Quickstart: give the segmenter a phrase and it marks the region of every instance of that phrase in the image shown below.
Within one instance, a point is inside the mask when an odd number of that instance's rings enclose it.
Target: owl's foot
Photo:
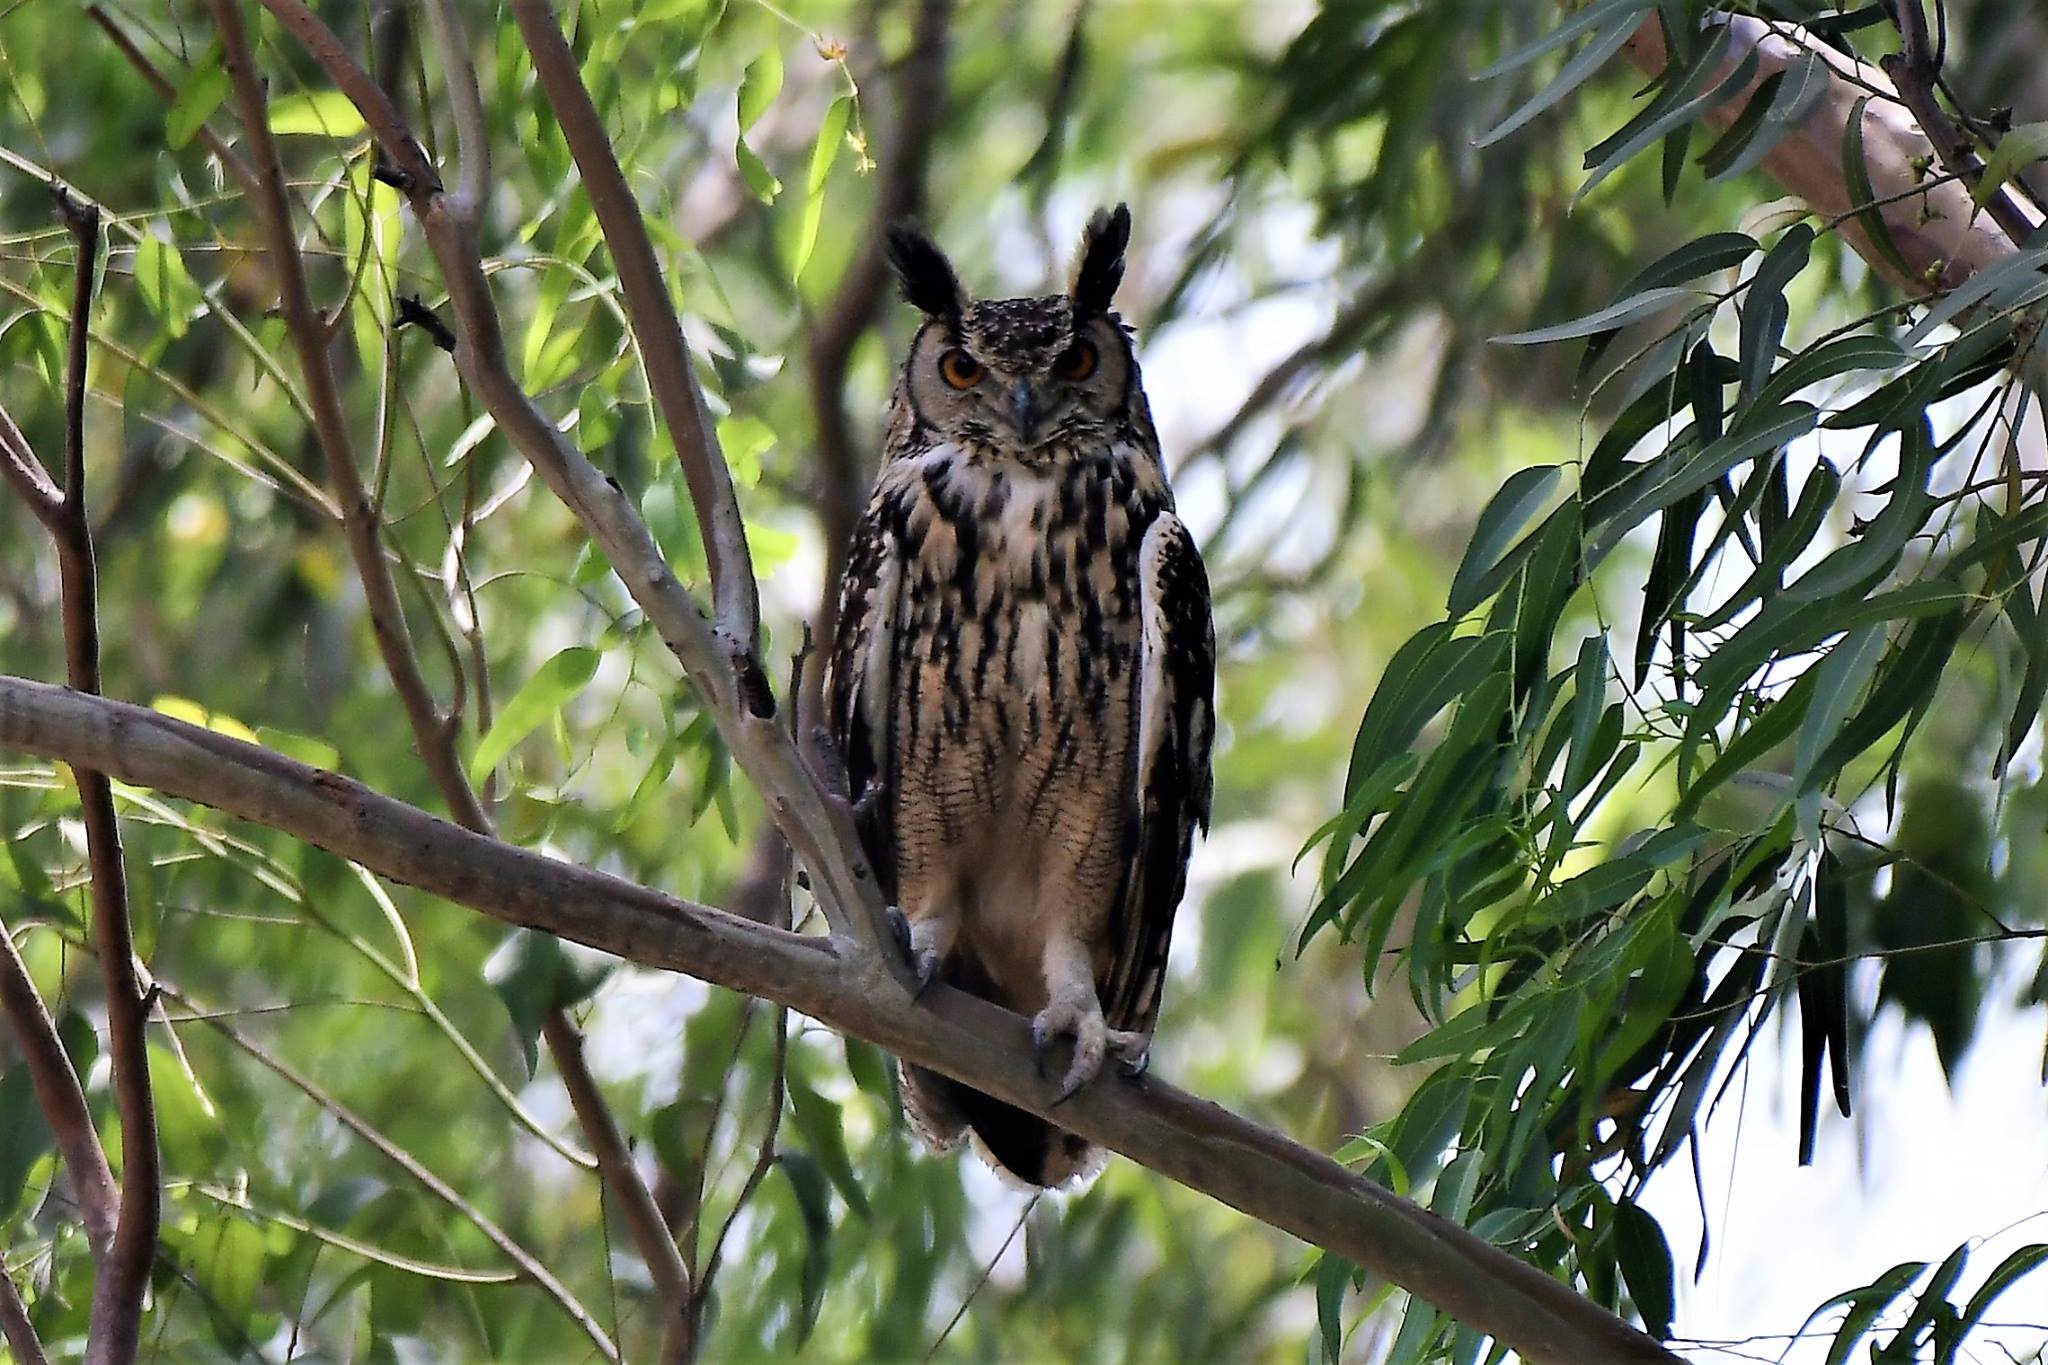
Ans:
[[[1117,1063],[1120,1073],[1127,1077],[1133,1078],[1143,1075],[1149,1068],[1151,1035],[1140,1031],[1108,1030],[1106,1034],[1106,1051]]]
[[[1053,1103],[1057,1105],[1064,1102],[1095,1078],[1100,1070],[1108,1045],[1109,1033],[1098,1003],[1091,993],[1085,1000],[1071,996],[1055,998],[1032,1019],[1031,1030],[1034,1050],[1042,1074],[1045,1066],[1047,1050],[1055,1040],[1064,1037],[1072,1040],[1072,1057]]]
[[[945,948],[937,932],[921,932],[898,907],[890,906],[887,911],[888,921],[897,945],[907,958],[913,974],[913,999],[920,998],[935,980]],[[931,924],[928,919],[919,924]]]

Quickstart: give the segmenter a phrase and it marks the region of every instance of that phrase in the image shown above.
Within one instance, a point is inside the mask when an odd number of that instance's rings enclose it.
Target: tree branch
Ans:
[[[872,948],[907,992],[910,972],[901,954],[890,952],[886,913],[845,802],[826,795],[813,780],[794,741],[773,721],[774,696],[751,651],[732,650],[671,572],[650,532],[617,482],[604,477],[543,413],[513,378],[478,245],[482,201],[446,193],[397,110],[302,0],[261,1],[296,36],[361,112],[395,167],[442,272],[458,327],[455,363],[502,431],[588,531],[708,704],[723,738],[808,870],[821,906],[837,931],[856,934]],[[437,22],[450,84],[464,89],[475,82],[469,59],[449,18]]]
[[[860,456],[846,402],[845,385],[853,351],[874,324],[888,290],[889,272],[881,250],[887,225],[922,213],[933,148],[945,102],[948,33],[953,0],[920,0],[909,47],[893,75],[894,123],[890,147],[880,162],[873,225],[851,261],[830,304],[808,333],[809,390],[816,441],[818,511],[826,552],[823,598],[814,619],[818,638],[831,641],[836,626],[837,592],[853,530],[865,499],[865,462]],[[806,712],[822,714],[813,703],[823,674],[823,652],[806,671]]]
[[[624,305],[646,370],[651,395],[675,446],[703,537],[712,579],[716,624],[729,649],[756,656],[759,612],[757,588],[734,487],[707,411],[670,293],[661,273],[642,216],[560,28],[553,5],[545,0],[513,0],[510,9],[532,59],[536,76],[577,167],[618,274]]]
[[[457,728],[442,714],[421,671],[383,548],[381,519],[360,476],[330,356],[327,330],[312,301],[291,217],[282,165],[268,128],[264,93],[240,18],[239,0],[209,0],[223,43],[223,65],[230,76],[254,159],[255,194],[279,285],[284,322],[298,352],[321,445],[385,668],[404,706],[420,755],[456,822],[481,835],[491,833],[490,815],[471,785],[456,750]],[[664,1224],[588,1069],[575,1026],[559,1007],[544,1014],[543,1029],[579,1123],[596,1156],[600,1180],[610,1188],[665,1301],[676,1305],[688,1300],[688,1280],[671,1234]]]
[[[1936,92],[1941,82],[1942,56],[1930,42],[1922,0],[1894,0],[1889,9],[1901,38],[1901,52],[1884,56],[1880,64],[1931,143],[1943,167],[1974,191],[1981,181],[1984,165],[1972,143],[1944,110]],[[1986,198],[1984,209],[2015,246],[2023,244],[2038,225],[2030,214],[2024,213],[2006,185],[2000,185]]]
[[[1544,1273],[1314,1151],[1152,1077],[1090,1086],[1054,1109],[1054,1084],[1039,1075],[1022,1018],[941,984],[918,1003],[893,984],[882,961],[841,937],[819,938],[786,932],[471,833],[332,773],[155,712],[23,679],[0,676],[0,747],[96,766],[129,783],[194,800],[316,844],[379,873],[505,920],[773,1001],[1057,1123],[1148,1167],[1393,1281],[1536,1363],[1675,1362],[1677,1357]]]
[[[579,1123],[598,1158],[603,1183],[610,1189],[629,1232],[653,1279],[660,1310],[666,1319],[664,1340],[687,1340],[690,1323],[691,1280],[673,1235],[633,1162],[630,1151],[591,1075],[584,1057],[581,1036],[565,1011],[553,1008],[542,1019],[542,1030]]]
[[[221,62],[231,81],[253,164],[257,205],[279,294],[282,319],[298,356],[316,435],[338,505],[378,651],[404,709],[423,761],[449,810],[468,828],[485,829],[488,821],[455,751],[454,737],[422,673],[383,546],[381,520],[361,476],[330,355],[326,325],[312,301],[290,211],[281,161],[269,130],[263,81],[255,68],[237,0],[208,0],[223,46]]]
[[[108,778],[98,769],[72,764],[86,836],[94,940],[98,946],[106,999],[109,1056],[121,1133],[122,1171],[111,1239],[88,1237],[97,1251],[86,1365],[113,1365],[134,1359],[160,1218],[160,1166],[146,1040],[150,995],[136,963],[119,831]],[[52,182],[58,215],[71,230],[76,254],[65,385],[64,486],[60,495],[11,419],[0,415],[0,445],[8,448],[2,468],[49,531],[57,552],[67,676],[78,693],[98,694],[101,684],[96,574],[84,476],[84,415],[90,310],[101,235],[100,206]],[[74,1134],[66,1163],[76,1151],[81,1197],[104,1201],[104,1156],[78,1150],[83,1140]],[[39,1103],[48,1103],[43,1089],[49,1084],[58,1107],[51,1124],[78,1122],[73,1098],[55,1077],[37,1077]]]
[[[1759,60],[1749,86],[1707,112],[1702,122],[1723,129],[1740,113],[1757,84],[1812,54],[1829,66],[1828,86],[1809,114],[1766,154],[1761,164],[1767,174],[1825,218],[1840,219],[1843,236],[1873,270],[1912,296],[1950,289],[1983,268],[2012,255],[2016,248],[2006,232],[1977,213],[1966,188],[1951,178],[1927,183],[1922,172],[1932,147],[1920,124],[1915,122],[1884,71],[1842,53],[1795,27],[1740,14],[1724,19],[1733,36],[1712,79],[1721,80],[1753,49]],[[1876,209],[1852,198],[1841,159],[1848,122],[1867,95],[1861,111],[1863,150]],[[1622,47],[1633,64],[1653,75],[1665,69],[1668,57],[1659,18],[1652,14]],[[1878,215],[1910,273],[1903,274],[1866,228],[1865,208]]]
[[[605,1361],[619,1362],[619,1351],[588,1310],[541,1261],[447,1183],[379,1129],[282,1060],[269,1053],[216,1012],[203,1009],[168,985],[164,993],[248,1056],[292,1086],[443,1203],[469,1221],[516,1268],[521,1277],[551,1298],[582,1331]]]
[[[61,1154],[95,1261],[109,1253],[118,1219],[118,1201],[114,1182],[80,1080],[50,1016],[4,923],[0,923],[0,1006],[27,1067],[38,1104]]]
[[[4,1266],[0,1266],[0,1341],[4,1341],[17,1359],[19,1365],[48,1365],[47,1357],[28,1317],[26,1308]]]

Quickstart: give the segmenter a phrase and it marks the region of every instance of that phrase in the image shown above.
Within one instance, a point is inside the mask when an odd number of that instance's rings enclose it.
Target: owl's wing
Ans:
[[[1212,789],[1210,754],[1213,731],[1214,640],[1207,575],[1189,532],[1172,511],[1164,511],[1148,527],[1139,552],[1141,635],[1137,675],[1139,689],[1132,792],[1136,833],[1111,929],[1116,950],[1110,976],[1100,994],[1110,1027],[1149,1033],[1156,1015],[1173,919],[1185,887],[1186,866],[1196,826],[1208,827]]]
[[[895,894],[894,840],[889,825],[895,767],[889,750],[896,622],[903,558],[889,523],[886,498],[879,493],[855,528],[841,590],[839,616],[826,681],[828,724],[843,761],[863,843],[887,897]]]

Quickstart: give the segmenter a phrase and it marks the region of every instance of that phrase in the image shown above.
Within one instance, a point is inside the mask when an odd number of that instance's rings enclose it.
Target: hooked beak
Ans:
[[[1009,392],[1008,413],[1011,424],[1021,441],[1028,445],[1034,440],[1040,416],[1036,395],[1028,381],[1020,380],[1011,385]]]

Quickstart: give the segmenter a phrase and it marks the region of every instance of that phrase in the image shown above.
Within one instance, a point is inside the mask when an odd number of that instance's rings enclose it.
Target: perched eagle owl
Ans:
[[[1059,1037],[1073,1044],[1060,1098],[1090,1082],[1108,1053],[1133,1070],[1144,1064],[1194,829],[1209,820],[1214,648],[1206,574],[1190,535],[1175,513],[1129,333],[1111,308],[1131,230],[1123,205],[1090,221],[1068,293],[971,303],[944,254],[917,229],[891,229],[886,253],[908,300],[924,315],[896,386],[878,480],[850,547],[826,699],[869,856],[904,921],[915,971],[1029,1016],[1040,1055]],[[1058,1186],[1100,1164],[1094,1147],[1036,1117],[918,1067],[901,1067],[902,1091],[913,1126],[931,1147],[948,1149],[971,1131],[994,1164],[1033,1185]]]

